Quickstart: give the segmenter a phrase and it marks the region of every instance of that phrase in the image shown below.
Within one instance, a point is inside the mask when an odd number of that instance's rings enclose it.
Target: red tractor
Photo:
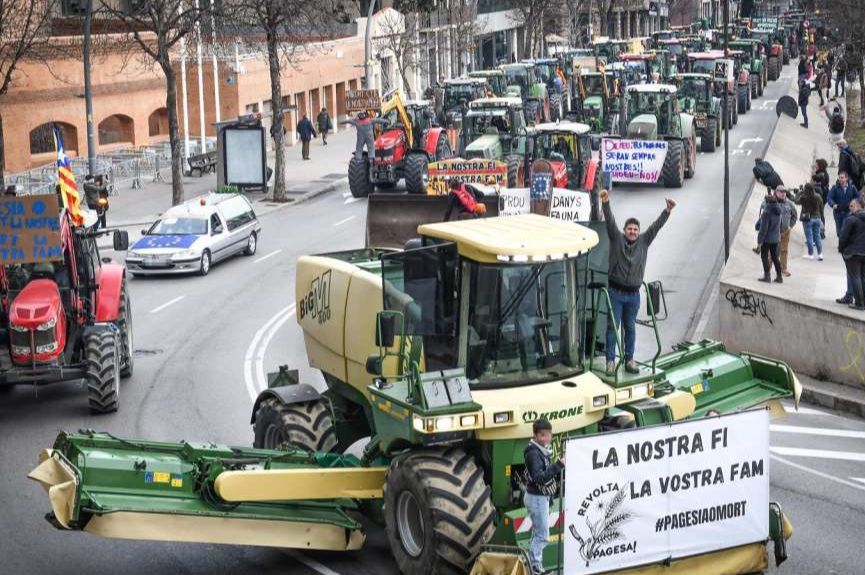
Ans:
[[[426,190],[428,164],[437,160],[451,158],[452,152],[446,130],[435,124],[436,114],[432,103],[428,101],[403,102],[399,95],[395,95],[381,110],[381,115],[390,121],[375,141],[375,156],[370,164],[366,156],[362,159],[352,158],[349,165],[349,186],[353,197],[367,197],[376,187],[394,188],[399,180],[404,178],[408,194],[423,194]]]
[[[109,233],[94,226],[74,226],[67,210],[61,210],[59,218],[60,247],[56,249],[54,260],[31,263],[9,263],[9,259],[0,265],[0,313],[2,325],[0,333],[10,353],[0,355],[0,391],[24,384],[39,386],[58,382],[85,381],[91,414],[111,413],[118,409],[119,379],[131,376],[133,369],[133,344],[131,307],[125,279],[125,266],[100,257],[95,238]],[[128,234],[114,231],[114,250],[122,251],[128,248]],[[56,196],[44,196],[46,202],[55,201]]]

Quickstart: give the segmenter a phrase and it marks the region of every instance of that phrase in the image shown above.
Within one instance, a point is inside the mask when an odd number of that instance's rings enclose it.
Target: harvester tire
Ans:
[[[314,401],[296,404],[285,404],[275,398],[269,398],[262,401],[255,415],[254,434],[254,448],[277,449],[296,448],[311,452],[331,452],[337,447],[337,438],[330,411],[322,401]]]
[[[120,361],[119,338],[113,329],[93,330],[84,337],[85,354],[86,382],[90,412],[94,414],[104,414],[117,411],[119,398],[120,368]]]
[[[770,81],[774,81],[778,79],[779,75],[778,62],[777,57],[773,57],[768,60],[768,77]]]
[[[409,194],[413,194],[420,195],[425,193],[426,189],[426,176],[428,160],[426,154],[420,153],[411,153],[405,160],[405,179],[406,189]]]
[[[715,152],[716,144],[717,124],[715,119],[707,119],[706,126],[701,136],[701,151],[705,153]]]
[[[131,376],[134,370],[134,344],[132,314],[131,302],[129,298],[125,280],[121,283],[121,289],[118,318],[115,323],[118,327],[121,347],[120,377],[125,379]]]
[[[383,493],[386,530],[392,552],[401,573],[405,575],[463,575],[469,571],[474,560],[492,535],[494,528],[495,511],[491,501],[491,487],[485,483],[482,469],[477,466],[473,457],[457,446],[449,449],[429,449],[413,451],[393,461],[388,470]]]
[[[685,152],[683,142],[674,140],[668,142],[667,154],[662,169],[662,177],[664,186],[668,188],[678,188],[682,187],[684,180],[684,164],[685,160],[684,155]]]
[[[520,182],[519,174],[523,167],[523,159],[518,156],[510,156],[506,158],[507,170],[507,188],[516,188],[521,186],[525,182]]]
[[[348,173],[349,186],[351,194],[355,198],[362,198],[366,197],[370,194],[372,187],[369,177],[367,160],[365,158],[359,159],[352,157],[349,164]]]
[[[739,86],[737,89],[737,99],[736,97],[737,112],[740,114],[744,114],[748,111],[747,87]]]

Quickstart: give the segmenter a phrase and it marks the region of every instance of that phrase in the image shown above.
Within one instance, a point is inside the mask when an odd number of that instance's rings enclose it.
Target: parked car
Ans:
[[[244,196],[237,194],[207,194],[185,202],[168,210],[147,230],[142,230],[142,236],[128,251],[126,259],[127,269],[132,275],[194,273],[207,276],[213,264],[238,254],[251,256],[256,252],[261,226],[249,201]]]

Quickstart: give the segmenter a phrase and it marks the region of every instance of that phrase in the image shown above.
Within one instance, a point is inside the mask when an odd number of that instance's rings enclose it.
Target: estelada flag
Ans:
[[[55,126],[52,127],[57,153],[58,183],[60,187],[62,202],[69,214],[73,224],[80,227],[84,222],[84,217],[80,208],[80,197],[71,163],[63,148],[62,138],[60,130]]]

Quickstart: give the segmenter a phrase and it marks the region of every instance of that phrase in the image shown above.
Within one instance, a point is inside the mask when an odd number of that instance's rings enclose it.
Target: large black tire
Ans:
[[[701,144],[700,142],[701,151],[705,153],[710,153],[715,151],[716,147],[717,121],[713,118],[708,118],[707,121],[706,126],[701,136]]]
[[[351,194],[355,198],[363,198],[368,196],[372,190],[372,186],[369,178],[368,163],[365,157],[357,160],[353,155],[349,163],[348,174],[349,186]]]
[[[330,412],[325,403],[319,400],[305,403],[287,405],[275,398],[263,399],[255,415],[254,432],[254,447],[265,449],[279,449],[296,448],[311,452],[331,452],[337,447],[337,438]]]
[[[751,97],[755,99],[759,97],[758,88],[758,77],[753,74],[750,77],[750,87]]]
[[[507,188],[514,188],[519,187],[525,182],[520,182],[519,176],[521,171],[523,171],[524,167],[523,159],[518,156],[510,156],[506,158],[507,168]]]
[[[120,378],[128,378],[133,374],[134,368],[134,344],[132,314],[131,302],[129,298],[125,280],[121,284],[120,304],[118,318],[116,322],[119,332],[121,346],[120,373]]]
[[[779,69],[777,57],[772,57],[768,59],[768,77],[770,81],[776,81],[779,77]]]
[[[410,153],[405,160],[405,177],[406,189],[409,194],[415,194],[420,195],[426,192],[426,179],[428,159],[425,153]]]
[[[765,83],[764,76],[762,72],[758,77],[758,97],[762,97],[764,93]]]
[[[745,114],[748,109],[748,88],[744,86],[737,86],[737,96],[736,100],[737,108],[737,112],[740,114]]]
[[[681,141],[674,140],[668,142],[667,154],[662,169],[662,178],[664,186],[668,188],[681,188],[684,182],[685,168],[684,147]]]
[[[696,138],[694,135],[687,143],[684,148],[685,162],[684,177],[687,179],[691,179],[695,175],[696,169]]]
[[[730,100],[731,106],[730,106],[732,114],[732,124],[737,126],[739,117],[738,108],[736,101],[731,98]]]
[[[402,575],[463,575],[469,571],[483,544],[487,542],[493,533],[495,513],[490,497],[491,489],[485,482],[482,469],[477,466],[473,457],[457,446],[447,450],[441,449],[416,450],[394,460],[388,469],[383,495],[386,530],[392,554]]]
[[[94,414],[104,414],[117,411],[119,400],[120,374],[120,361],[119,338],[113,329],[95,329],[88,332],[84,340],[86,380],[90,412]]]
[[[785,48],[784,50],[783,48],[783,65],[788,65],[790,62],[790,53],[789,49]]]

